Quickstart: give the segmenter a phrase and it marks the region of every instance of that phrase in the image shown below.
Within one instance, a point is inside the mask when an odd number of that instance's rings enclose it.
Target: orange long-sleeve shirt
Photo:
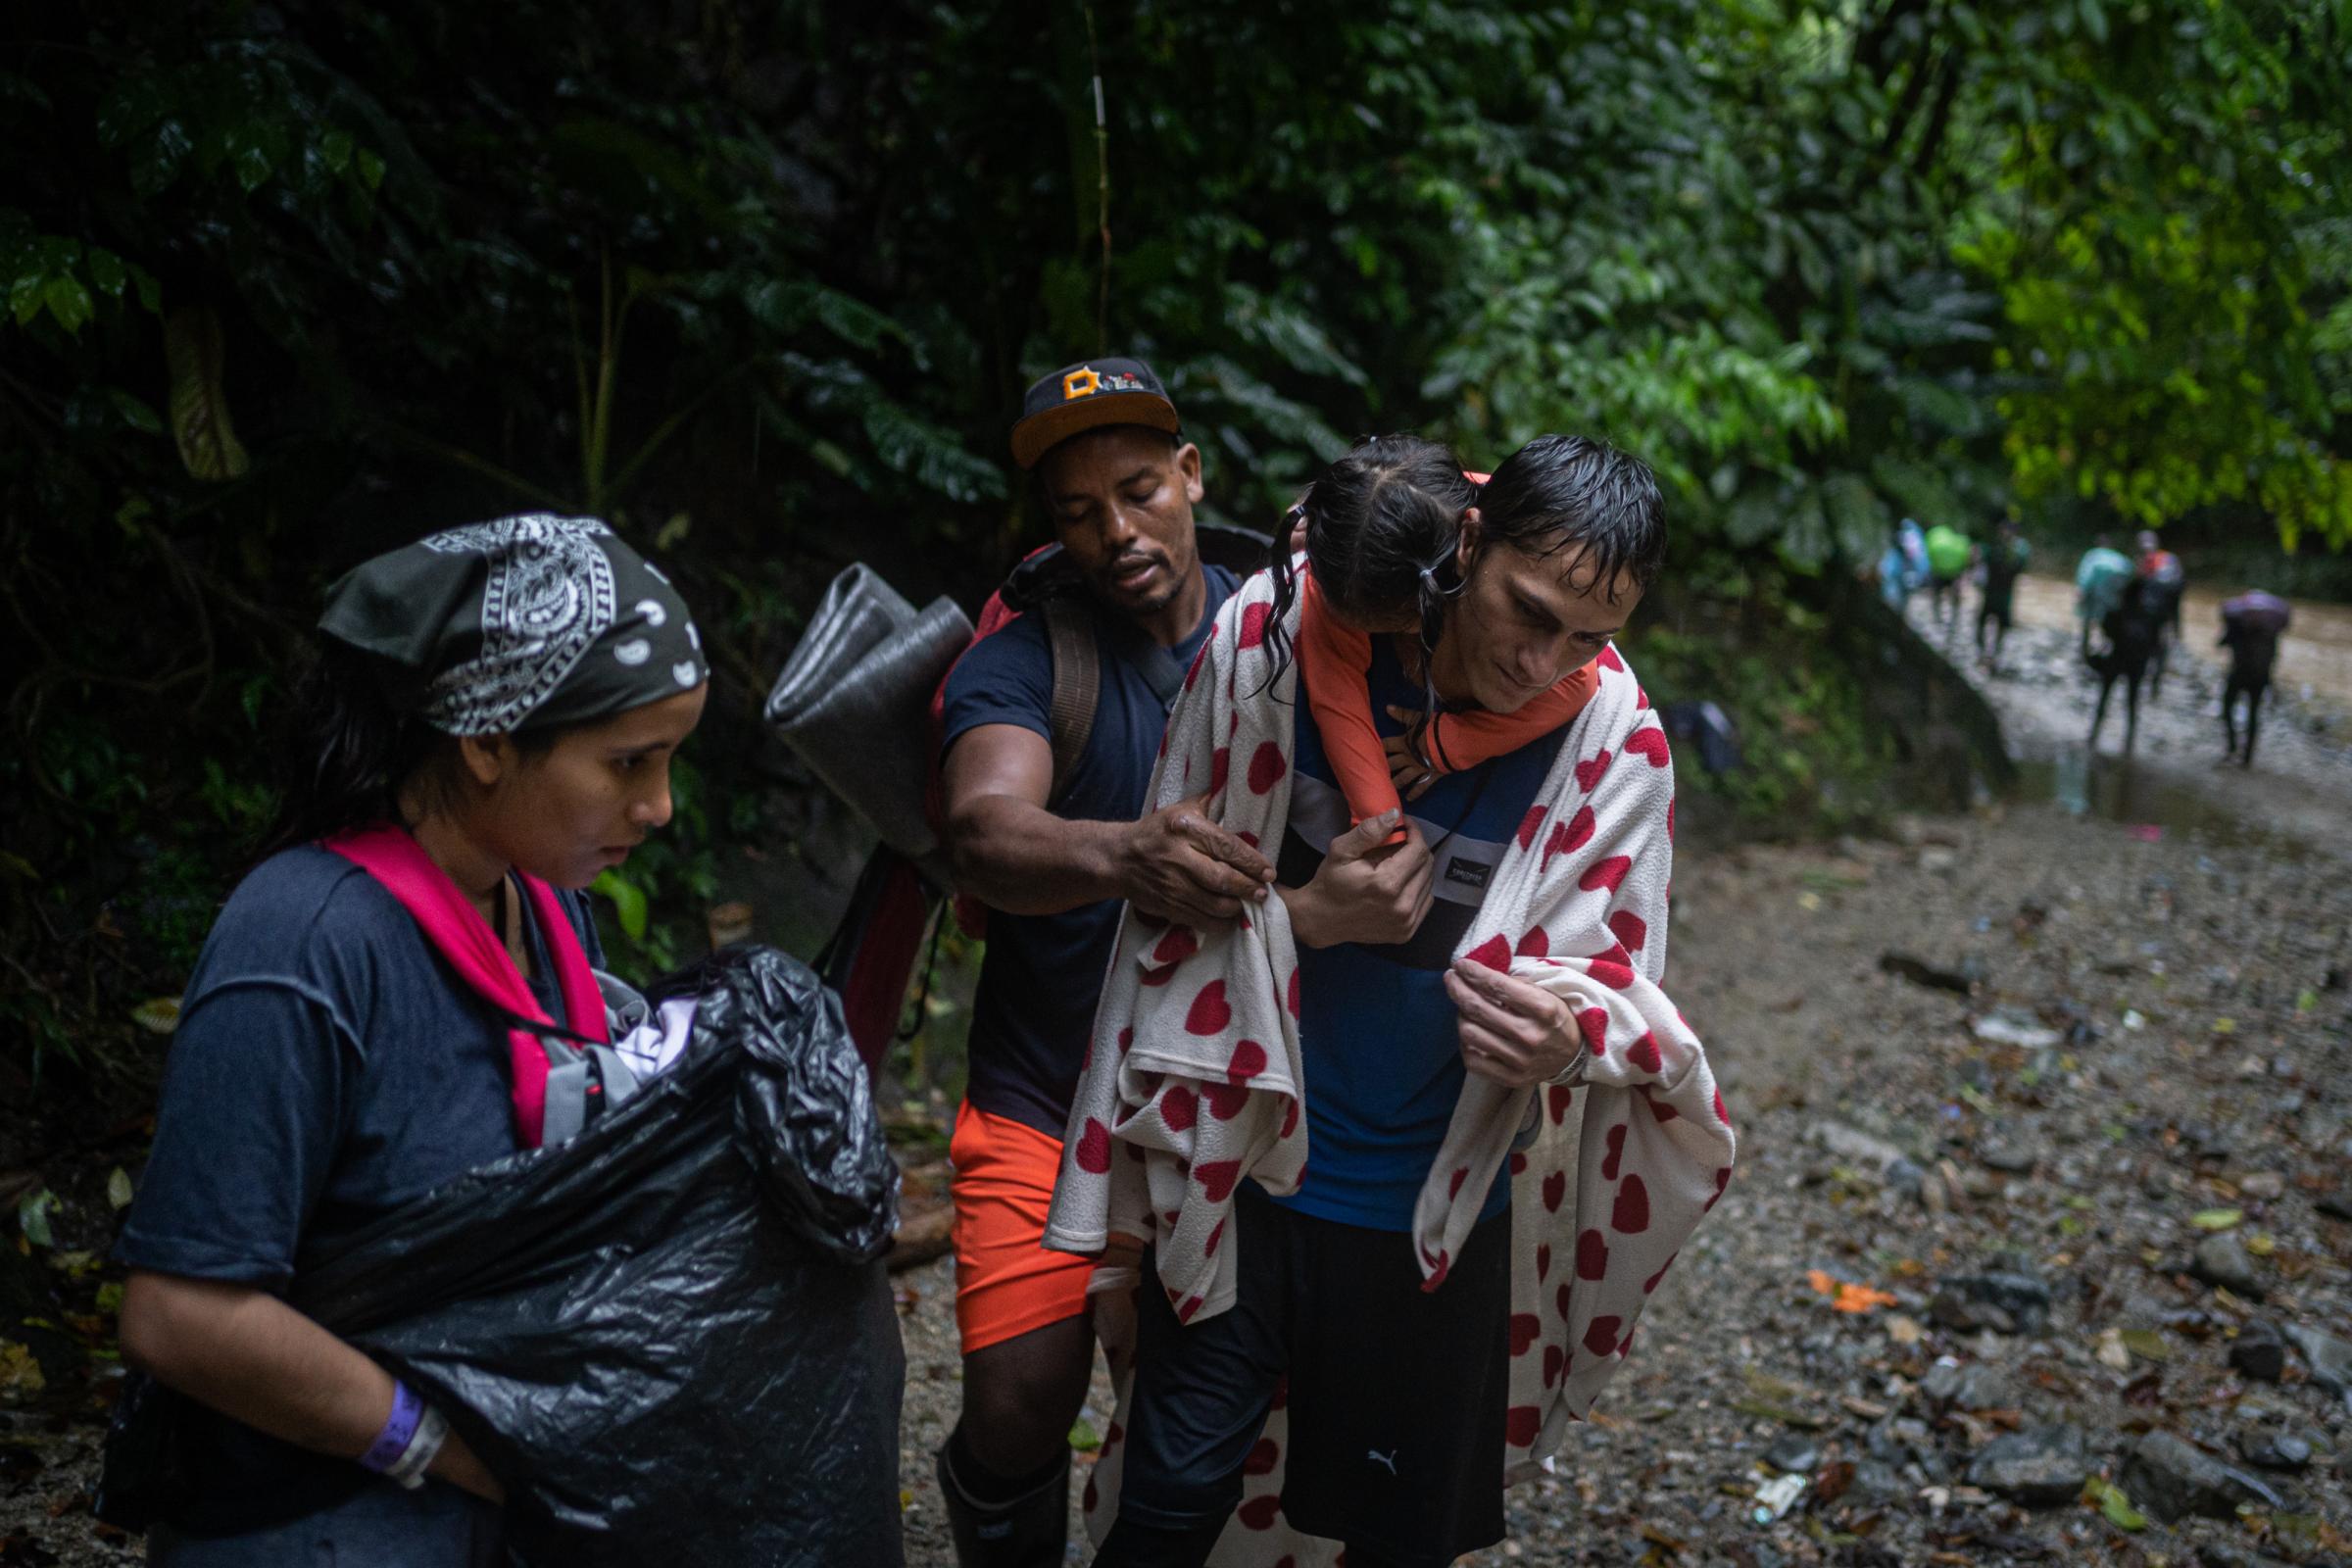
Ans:
[[[1317,730],[1355,823],[1401,806],[1382,740],[1375,727],[1367,677],[1372,649],[1369,635],[1342,621],[1322,599],[1309,567],[1301,562],[1299,575],[1301,603],[1298,658]],[[1434,717],[1424,747],[1439,773],[1460,771],[1518,749],[1575,718],[1598,689],[1598,671],[1587,663],[1513,713],[1445,712]]]

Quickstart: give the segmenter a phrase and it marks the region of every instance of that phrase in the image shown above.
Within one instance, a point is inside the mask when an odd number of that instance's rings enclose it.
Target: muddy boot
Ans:
[[[946,1507],[958,1568],[1058,1568],[1065,1560],[1069,1468],[1068,1457],[1047,1478],[1012,1499],[989,1503],[976,1500],[957,1477],[950,1453],[951,1445],[944,1445],[937,1454],[936,1473]]]

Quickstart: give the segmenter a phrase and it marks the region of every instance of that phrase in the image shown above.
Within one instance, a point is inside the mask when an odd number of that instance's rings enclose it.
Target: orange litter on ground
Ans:
[[[1896,1304],[1897,1298],[1890,1294],[1863,1285],[1836,1280],[1823,1269],[1809,1270],[1806,1276],[1809,1285],[1818,1294],[1831,1298],[1834,1310],[1851,1313],[1866,1313],[1878,1307]]]

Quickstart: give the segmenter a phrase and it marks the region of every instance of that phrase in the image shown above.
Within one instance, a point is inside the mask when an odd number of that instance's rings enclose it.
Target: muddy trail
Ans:
[[[1726,1199],[1661,1289],[1633,1360],[1547,1478],[1511,1494],[1509,1541],[1465,1562],[1569,1564],[2230,1564],[2352,1562],[2352,895],[2340,862],[2263,840],[2222,843],[2189,829],[2156,836],[2042,803],[1901,823],[1895,840],[1688,856],[1679,869],[1670,990],[1708,1045],[1742,1135],[1741,1165]],[[957,1403],[949,1268],[907,1276],[909,1383],[904,1451],[911,1564],[952,1564],[927,1462]],[[1100,1432],[1110,1408],[1101,1388],[1088,1423]]]
[[[1897,818],[1887,838],[1808,847],[1687,849],[1679,866],[1669,989],[1707,1043],[1743,1143],[1729,1194],[1661,1288],[1633,1360],[1545,1478],[1511,1493],[1509,1541],[1466,1562],[1614,1565],[2352,1564],[2352,882],[2337,845],[2352,803],[2343,710],[2287,681],[2253,769],[2221,768],[2214,667],[2192,661],[2144,712],[2129,768],[2113,717],[2098,760],[2079,751],[2090,706],[2073,660],[2069,602],[2035,592],[1988,691],[2027,764],[2028,798],[1952,817]],[[0,1565],[131,1562],[138,1545],[95,1529],[86,1509],[108,1375],[13,1401],[0,1361]],[[950,1265],[937,1261],[900,1275],[908,1377],[902,1443],[909,1564],[952,1564],[929,1460],[959,1403]],[[1099,1386],[1086,1427],[1107,1425],[1107,1390]],[[88,1314],[93,1287],[74,1281],[69,1305]]]

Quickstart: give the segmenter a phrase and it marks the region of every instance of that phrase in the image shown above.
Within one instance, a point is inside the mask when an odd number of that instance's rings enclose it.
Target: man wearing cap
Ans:
[[[1042,1249],[1068,1112],[1123,903],[1188,924],[1234,918],[1272,882],[1273,868],[1254,849],[1210,824],[1195,800],[1141,817],[1169,705],[1237,577],[1199,559],[1192,509],[1202,497],[1200,450],[1183,439],[1176,410],[1152,369],[1135,359],[1102,358],[1068,367],[1031,385],[1010,439],[1090,608],[1100,681],[1086,746],[1055,787],[1054,653],[1045,615],[1025,614],[973,646],[949,677],[942,726],[948,837],[959,887],[991,908],[987,952],[973,1006],[967,1089],[952,1140],[958,1318],[964,1368],[963,1417],[938,1457],[938,1472],[962,1568],[1061,1563],[1065,1550],[1070,1430],[1091,1382],[1095,1340],[1086,1298],[1090,1261]]]

